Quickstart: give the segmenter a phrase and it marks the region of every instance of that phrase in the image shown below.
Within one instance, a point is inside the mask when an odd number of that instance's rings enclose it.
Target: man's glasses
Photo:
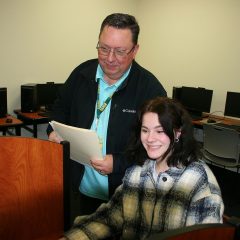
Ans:
[[[114,52],[112,53],[116,56],[115,57],[123,58],[130,54],[134,49],[135,48],[135,44],[129,51],[123,49],[117,48],[111,48],[104,46],[102,46],[98,43],[96,47],[96,48],[98,51],[100,55],[107,56],[111,53],[109,52]]]

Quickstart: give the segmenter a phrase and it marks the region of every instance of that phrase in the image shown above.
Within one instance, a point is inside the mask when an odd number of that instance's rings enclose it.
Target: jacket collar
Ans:
[[[143,177],[148,174],[153,172],[154,170],[154,168],[155,160],[147,159],[142,167],[141,176],[142,177]],[[164,172],[167,174],[172,177],[182,175],[183,171],[184,172],[186,168],[185,166],[183,167],[171,167],[166,171]]]
[[[98,60],[99,59],[93,59],[89,61],[93,64],[89,64],[84,70],[83,68],[82,74],[84,77],[84,78],[88,79],[97,85],[96,78],[97,67],[99,63]],[[120,90],[126,87],[127,84],[133,73],[137,72],[136,71],[137,66],[139,66],[137,62],[134,60],[133,60],[131,68],[129,73],[126,79],[125,80],[121,85],[118,90]]]

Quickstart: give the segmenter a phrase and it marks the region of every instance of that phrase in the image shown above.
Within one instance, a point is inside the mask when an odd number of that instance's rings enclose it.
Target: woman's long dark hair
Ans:
[[[136,163],[143,166],[144,161],[148,158],[147,153],[142,144],[140,138],[143,115],[148,112],[157,113],[159,121],[165,133],[170,139],[170,143],[169,147],[162,157],[163,160],[167,155],[168,157],[167,162],[169,166],[186,166],[190,163],[199,159],[200,153],[197,141],[194,139],[192,122],[190,116],[180,103],[174,100],[170,99],[166,97],[159,97],[148,101],[143,105],[138,114],[138,119],[136,125],[135,130],[132,135],[129,146],[127,150],[127,155],[131,163]],[[178,140],[176,140],[175,131],[180,129],[181,134]]]

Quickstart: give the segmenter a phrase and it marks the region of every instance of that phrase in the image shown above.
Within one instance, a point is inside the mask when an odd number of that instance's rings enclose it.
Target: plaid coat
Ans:
[[[122,185],[118,187],[110,201],[106,204],[102,204],[94,214],[76,218],[73,228],[64,235],[69,239],[75,240],[96,239],[101,239],[121,233],[123,239],[145,239],[151,234],[178,228],[185,226],[204,223],[217,223],[222,222],[222,216],[224,208],[220,190],[214,175],[206,164],[200,161],[191,163],[189,166],[181,168],[172,167],[165,172],[159,174],[155,182],[153,177],[154,165],[154,161],[147,160],[143,166],[134,166],[127,170]]]

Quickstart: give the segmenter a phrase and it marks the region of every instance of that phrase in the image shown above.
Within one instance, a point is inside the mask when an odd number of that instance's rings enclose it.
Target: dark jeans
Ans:
[[[101,204],[106,202],[106,201],[94,198],[89,197],[79,192],[80,191],[74,192],[72,190],[71,195],[71,221],[73,222],[76,217],[82,215],[88,215],[94,213],[96,210]]]
[[[82,215],[88,215],[95,212],[96,210],[102,203],[106,203],[106,201],[94,198],[89,197],[83,194],[78,191],[79,192],[72,192],[71,202],[72,206],[72,212],[71,216],[72,222],[74,221],[75,217]],[[106,240],[119,240],[120,238],[116,236],[114,237],[113,237],[105,239]]]
[[[88,215],[94,213],[97,209],[102,203],[106,203],[108,201],[106,201],[99,199],[89,197],[79,192],[79,198],[80,208],[79,215]]]

